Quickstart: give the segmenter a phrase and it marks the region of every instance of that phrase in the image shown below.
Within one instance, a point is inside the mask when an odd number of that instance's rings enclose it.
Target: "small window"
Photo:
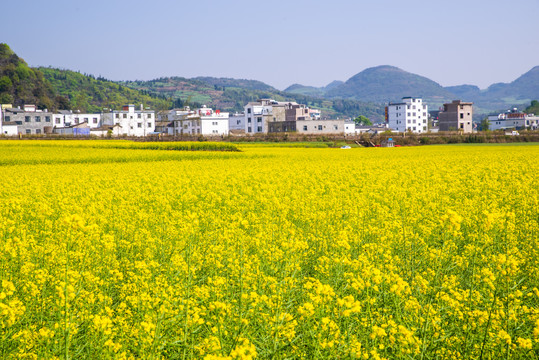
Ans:
[[[116,120],[117,119],[119,119],[119,115],[117,112],[115,115]]]
[[[464,115],[463,113],[460,113],[460,118],[463,119]]]
[[[79,118],[75,118],[74,121],[75,119],[75,124],[78,124],[79,122]]]
[[[462,128],[463,130],[464,125],[462,122],[460,125],[461,130]]]
[[[30,122],[30,116],[25,116],[25,122]]]
[[[262,121],[262,117],[258,117],[257,119],[257,123],[261,123]]]
[[[40,122],[41,120],[40,116],[35,116],[35,122]]]
[[[123,115],[124,120],[125,119],[127,118],[127,114],[125,112]]]
[[[26,131],[26,134],[31,134],[31,130],[30,129],[26,129],[25,133]]]
[[[303,128],[304,131],[307,131],[308,129],[307,125],[304,125]]]
[[[87,123],[88,123],[88,118],[84,118],[83,121]]]
[[[45,116],[45,122],[50,122],[51,121],[50,116]]]
[[[5,120],[6,122],[10,122],[10,116],[5,116]]]
[[[141,113],[138,113],[137,115],[137,119],[138,117],[140,120],[141,116]]]
[[[250,127],[248,127],[248,132],[252,132],[252,128]]]
[[[408,111],[407,116],[411,116],[411,113],[409,112]]]
[[[152,127],[152,123],[150,122],[148,122],[147,125],[147,127],[151,128]]]
[[[59,118],[55,118],[55,122],[56,124],[60,124],[61,123],[61,119]]]
[[[142,128],[142,123],[138,123],[137,126],[138,128]]]
[[[152,114],[150,112],[148,115],[148,119],[151,119],[152,118]]]
[[[249,116],[248,121],[248,123],[251,123],[251,118]]]
[[[36,134],[41,134],[41,129],[36,129]]]
[[[248,108],[247,111],[248,114],[251,114],[251,108]]]
[[[258,126],[257,129],[258,132],[262,132],[262,127],[260,126]]]
[[[318,125],[318,130],[322,130],[323,129],[322,125]]]
[[[97,118],[93,118],[93,124],[97,124],[98,123],[98,119]]]

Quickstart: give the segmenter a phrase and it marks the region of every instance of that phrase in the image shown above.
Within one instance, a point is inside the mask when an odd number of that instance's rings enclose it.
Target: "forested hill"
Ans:
[[[124,86],[143,91],[156,96],[164,96],[175,100],[175,107],[184,105],[197,106],[204,104],[224,111],[239,112],[243,111],[244,105],[251,101],[255,101],[262,98],[269,98],[279,101],[293,101],[322,110],[322,116],[330,118],[345,117],[356,117],[361,114],[378,121],[383,120],[383,106],[351,99],[326,99],[300,94],[296,94],[280,91],[268,85],[258,81],[217,78],[206,78],[200,77],[191,79],[180,77],[166,77],[148,81],[138,81],[120,82]]]
[[[150,95],[144,91],[136,90],[115,82],[91,75],[82,74],[74,71],[40,67],[38,70],[41,71],[52,87],[59,95],[69,99],[70,108],[91,112],[98,112],[105,108],[117,109],[126,104],[143,104],[157,110],[170,109],[174,103],[163,95]]]
[[[44,77],[42,73],[38,70],[30,68],[23,59],[19,57],[12,51],[8,45],[0,43],[0,103],[5,104],[11,104],[14,106],[21,106],[25,104],[35,104],[41,109],[53,109],[62,108],[63,102],[56,98],[56,94],[54,90]]]

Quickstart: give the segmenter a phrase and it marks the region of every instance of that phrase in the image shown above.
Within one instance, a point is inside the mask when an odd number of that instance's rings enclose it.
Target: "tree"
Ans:
[[[487,131],[489,130],[490,122],[489,123],[488,118],[483,118],[485,119],[482,119],[479,126],[481,131]]]
[[[374,125],[373,124],[371,120],[365,116],[361,115],[358,116],[358,117],[354,119],[354,122],[359,125],[368,126]]]

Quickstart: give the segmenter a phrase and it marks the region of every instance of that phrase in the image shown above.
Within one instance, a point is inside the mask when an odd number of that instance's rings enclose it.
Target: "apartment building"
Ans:
[[[473,115],[473,102],[463,102],[460,100],[454,100],[450,103],[443,104],[443,110],[438,113],[438,121],[439,131],[461,131],[465,133],[472,133],[473,129],[473,123],[472,119]]]
[[[144,109],[141,104],[139,110],[135,109],[135,105],[124,105],[121,110],[112,110],[109,112],[104,112],[102,116],[102,125],[104,126],[119,125],[119,134],[122,135],[142,137],[149,135],[154,132],[155,126],[155,111],[148,109]]]
[[[52,121],[53,113],[46,110],[40,110],[34,105],[25,105],[22,109],[20,108],[2,107],[2,133],[5,135],[28,134],[39,134],[52,133],[53,126]]]
[[[386,121],[389,128],[399,132],[403,132],[424,133],[428,131],[428,106],[424,104],[421,98],[403,97],[401,102],[395,103],[389,103],[385,110],[386,112]]]
[[[175,135],[192,135],[215,136],[224,136],[229,134],[229,112],[220,112],[220,110],[214,110],[204,105],[202,108],[192,110],[188,107],[180,109],[171,110],[168,116],[168,120],[172,122],[172,133]]]

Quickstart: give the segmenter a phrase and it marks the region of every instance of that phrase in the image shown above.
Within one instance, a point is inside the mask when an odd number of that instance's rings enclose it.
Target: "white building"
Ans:
[[[529,114],[521,113],[515,108],[513,110],[509,110],[505,113],[503,113],[496,115],[492,115],[488,116],[489,126],[489,130],[498,130],[513,129],[522,130],[526,129],[535,130],[539,128],[539,117],[533,114]]]
[[[284,109],[284,103],[279,105],[279,102],[269,99],[262,99],[255,102],[250,102],[244,107],[245,123],[245,130],[246,134],[267,133],[268,131],[268,127],[267,123],[270,119],[273,113],[273,107],[281,105]],[[283,111],[283,118],[279,121],[284,121],[284,110]]]
[[[234,113],[236,114],[229,115],[229,130],[232,130],[245,131],[246,125],[246,118],[244,113]]]
[[[221,136],[228,135],[229,131],[229,113],[211,109],[204,105],[202,108],[192,110],[188,107],[181,110],[176,109],[171,111],[168,116],[168,120],[172,122],[173,126],[173,130],[172,131],[174,135],[192,135],[215,136]]]
[[[92,113],[94,114],[86,113],[75,112],[68,110],[61,110],[57,113],[53,114],[53,123],[54,127],[58,128],[69,127],[81,124],[86,123],[88,127],[93,128],[97,128],[103,125],[102,120],[102,114],[98,113]]]
[[[400,103],[390,103],[386,108],[386,120],[389,128],[401,132],[426,133],[428,130],[428,106],[422,102],[422,98],[404,97]]]
[[[149,135],[154,132],[155,126],[155,114],[154,110],[144,109],[142,105],[140,106],[140,110],[135,110],[135,105],[126,105],[119,111],[113,110],[103,113],[102,120],[103,120],[102,125],[119,125],[120,127],[119,133],[122,135],[142,137]]]

